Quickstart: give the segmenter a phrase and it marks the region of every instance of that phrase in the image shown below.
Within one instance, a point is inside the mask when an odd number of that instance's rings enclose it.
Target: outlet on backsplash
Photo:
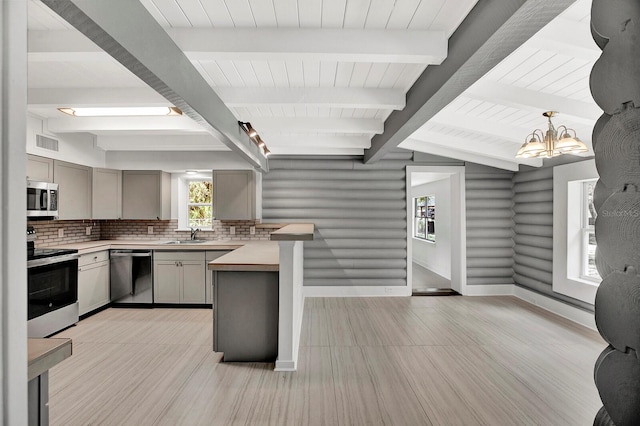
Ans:
[[[229,229],[230,235],[235,235],[235,226],[230,226]]]
[[[153,233],[153,226],[149,226],[148,225],[147,230],[148,235],[152,235]]]
[[[251,226],[250,229],[250,235],[255,235],[255,226]]]
[[[86,227],[85,234],[85,235],[90,236],[92,231],[92,227]]]
[[[58,236],[59,238],[63,238],[64,236],[64,228],[59,228],[58,231]]]

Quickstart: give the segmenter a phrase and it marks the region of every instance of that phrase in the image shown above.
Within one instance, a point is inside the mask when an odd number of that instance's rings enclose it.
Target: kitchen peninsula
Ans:
[[[248,244],[209,263],[208,267],[214,273],[214,305],[215,309],[214,338],[214,350],[225,352],[225,361],[267,361],[275,358],[275,371],[296,371],[298,351],[304,304],[303,287],[303,241],[313,239],[314,224],[290,224],[272,233],[270,243]]]
[[[247,295],[254,298],[260,308],[271,312],[271,331],[262,335],[255,329],[256,336],[249,336],[237,333],[230,329],[218,328],[224,323],[220,321],[214,324],[214,340],[230,333],[246,341],[263,340],[259,345],[270,346],[263,355],[256,358],[241,358],[245,355],[234,358],[233,352],[225,353],[225,360],[246,361],[275,361],[275,369],[279,371],[294,371],[296,367],[303,308],[302,282],[303,278],[303,241],[313,239],[314,224],[290,224],[270,233],[270,241],[250,240],[217,240],[194,242],[188,240],[176,241],[156,240],[97,240],[60,245],[55,247],[74,249],[82,256],[115,249],[150,250],[156,252],[194,252],[219,253],[223,255],[205,264],[210,271],[206,280],[217,274],[222,286],[235,287],[238,294],[231,304],[219,300],[215,305],[214,315],[219,315],[230,309],[237,311],[239,301],[238,297],[245,297],[242,301],[245,311],[250,304]],[[271,283],[269,291],[259,294],[251,283],[256,279],[264,279]],[[211,293],[212,287],[209,282],[206,286],[207,303],[211,303]],[[248,285],[245,290],[238,292],[243,285]],[[215,350],[224,351],[224,344]]]

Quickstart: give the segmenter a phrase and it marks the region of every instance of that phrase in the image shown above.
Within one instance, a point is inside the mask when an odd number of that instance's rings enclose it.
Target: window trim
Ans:
[[[575,228],[582,229],[582,220],[569,220],[570,215],[574,218],[582,214],[581,197],[581,191],[569,191],[569,185],[582,185],[580,181],[597,179],[598,175],[595,165],[595,160],[592,159],[554,167],[553,176],[553,258],[552,291],[592,304],[595,302],[595,297],[599,283],[579,278],[582,264],[580,258],[582,254],[582,235],[576,238]],[[578,245],[578,251],[574,248]]]
[[[601,276],[596,277],[588,275],[589,239],[589,234],[595,231],[595,225],[589,225],[589,211],[587,201],[588,194],[586,192],[587,184],[597,182],[597,179],[588,179],[583,181],[582,180],[581,195],[581,227],[580,231],[581,235],[581,253],[580,260],[581,262],[579,278],[583,280],[592,282],[599,285],[602,280]]]
[[[436,244],[435,219],[435,211],[436,207],[435,194],[425,195],[413,197],[413,230],[412,237],[429,243]],[[425,216],[418,215],[418,199],[425,198],[424,208],[425,210]],[[424,237],[417,234],[418,222],[419,219],[424,219],[425,223],[424,232]],[[434,232],[430,233],[428,231],[428,224],[429,222],[433,223]],[[432,207],[433,213],[432,211],[433,217],[429,217],[429,207]],[[429,204],[429,200],[431,198],[433,204]],[[432,234],[432,238],[428,237]]]
[[[195,181],[208,181],[213,182],[213,177],[184,175],[179,178],[178,205],[178,230],[190,230],[188,219],[189,206],[205,205],[204,206],[210,205],[207,203],[189,203],[189,191],[188,187],[190,182]],[[213,215],[213,195],[211,204],[212,210],[212,223],[211,227],[199,227],[203,231],[209,231],[213,230],[213,222],[215,218]]]

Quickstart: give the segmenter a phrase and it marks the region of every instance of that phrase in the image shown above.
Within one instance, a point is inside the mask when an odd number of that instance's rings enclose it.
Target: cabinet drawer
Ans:
[[[91,253],[80,255],[78,262],[78,266],[84,266],[94,264],[108,260],[109,260],[109,254],[108,250]]]
[[[154,260],[186,261],[205,261],[205,251],[162,251],[154,250]]]

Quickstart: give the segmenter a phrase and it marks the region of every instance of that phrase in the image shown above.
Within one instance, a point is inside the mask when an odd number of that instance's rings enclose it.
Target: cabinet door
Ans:
[[[154,302],[159,303],[180,303],[180,269],[177,261],[170,261],[164,260],[154,262]]]
[[[242,220],[255,219],[256,214],[255,207],[255,188],[253,171],[247,170],[242,170],[238,171],[214,171],[214,215],[217,220]]]
[[[94,168],[93,173],[92,208],[92,219],[120,219],[122,216],[122,172],[118,170]]]
[[[123,171],[122,180],[122,217],[125,219],[170,219],[170,177],[168,173],[157,171]]]
[[[32,180],[48,182],[53,182],[54,177],[53,166],[53,160],[49,158],[31,155],[27,155],[27,162],[26,167],[27,179]]]
[[[182,279],[181,294],[180,303],[192,303],[201,304],[205,303],[205,276],[204,272],[205,264],[203,261],[181,261]]]
[[[59,220],[77,219],[91,219],[92,178],[91,168],[71,163],[54,160],[54,182],[59,185],[58,194]]]
[[[99,263],[79,267],[78,272],[78,292],[79,314],[82,315],[109,303],[109,261],[103,261]]]

